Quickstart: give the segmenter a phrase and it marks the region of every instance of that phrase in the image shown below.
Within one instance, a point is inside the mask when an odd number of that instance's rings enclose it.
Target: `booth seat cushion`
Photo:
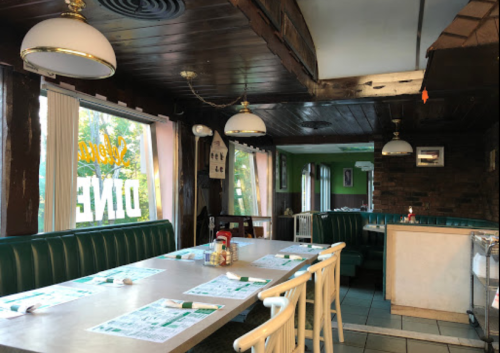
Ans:
[[[0,297],[15,293],[38,288],[70,280],[105,270],[164,254],[175,250],[175,242],[172,225],[164,220],[142,224],[137,223],[116,227],[112,226],[94,227],[91,231],[82,229],[76,230],[72,235],[67,232],[47,233],[40,235],[0,239]]]

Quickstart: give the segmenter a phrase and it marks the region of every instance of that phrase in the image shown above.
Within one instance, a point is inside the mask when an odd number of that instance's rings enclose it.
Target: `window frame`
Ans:
[[[158,148],[156,138],[156,132],[154,123],[158,122],[162,123],[167,121],[168,117],[158,116],[154,116],[143,112],[139,109],[133,109],[126,106],[106,101],[106,97],[98,98],[89,95],[64,88],[53,84],[46,83],[42,85],[40,96],[47,96],[47,91],[49,90],[73,97],[79,100],[80,108],[93,110],[116,117],[147,125],[147,142],[151,151],[147,158],[147,163],[150,167],[148,169],[148,192],[150,208],[150,221],[162,219],[162,208],[161,191],[159,171],[159,165]],[[42,231],[47,232],[47,230]]]

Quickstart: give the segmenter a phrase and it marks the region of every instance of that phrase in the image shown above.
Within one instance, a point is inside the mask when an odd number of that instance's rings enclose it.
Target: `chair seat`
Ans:
[[[254,326],[240,323],[230,322],[217,331],[199,344],[187,352],[190,353],[226,353],[235,352],[233,347],[234,341],[256,328],[258,326]],[[269,320],[269,309],[264,307],[268,313],[268,318],[265,320]],[[250,350],[244,352],[249,353],[252,351]]]

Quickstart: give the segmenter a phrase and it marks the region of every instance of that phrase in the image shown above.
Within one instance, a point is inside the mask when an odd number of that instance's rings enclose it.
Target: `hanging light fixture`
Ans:
[[[252,111],[248,108],[250,104],[247,99],[247,87],[245,84],[245,89],[243,95],[239,97],[234,101],[225,105],[220,105],[207,101],[196,92],[191,82],[198,76],[195,72],[188,71],[184,71],[180,73],[187,81],[192,93],[202,102],[218,109],[226,108],[235,104],[243,99],[242,103],[243,107],[238,114],[231,117],[227,122],[224,129],[227,136],[244,137],[256,137],[265,136],[267,132],[266,126],[263,120],[258,116],[252,113]]]
[[[100,79],[110,77],[115,73],[117,65],[114,51],[110,43],[104,35],[86,22],[86,18],[80,12],[87,6],[83,0],[64,0],[68,5],[70,12],[62,13],[61,17],[43,21],[34,26],[26,35],[21,45],[21,57],[25,62],[34,66],[62,76],[84,79]]]
[[[401,140],[400,136],[399,127],[402,119],[394,119],[393,122],[396,126],[396,130],[394,133],[394,138],[384,146],[382,153],[385,156],[407,156],[413,154],[413,148],[407,141]]]
[[[250,137],[254,137],[265,136],[267,131],[266,126],[263,120],[258,116],[252,113],[252,112],[248,107],[250,103],[245,99],[242,103],[243,107],[238,114],[231,117],[228,121],[225,126],[225,133],[227,136]]]

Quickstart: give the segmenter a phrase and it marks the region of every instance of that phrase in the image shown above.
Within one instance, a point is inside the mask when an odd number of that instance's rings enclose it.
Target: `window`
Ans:
[[[303,168],[302,175],[302,212],[308,212],[314,210],[314,176],[313,174],[314,164],[308,164]]]
[[[331,208],[331,171],[330,167],[324,165],[320,165],[320,195],[321,199],[320,206],[320,211],[323,212],[329,211]]]
[[[90,103],[81,101],[79,110],[78,137],[78,158],[76,182],[76,203],[74,207],[76,228],[157,220],[156,192],[153,165],[151,131],[150,125],[113,115],[110,107],[96,108]],[[42,134],[40,176],[40,205],[38,217],[40,232],[49,231],[44,229],[46,188],[46,180],[48,105],[48,98],[43,96],[40,99],[40,118]]]
[[[76,227],[80,228],[101,225],[139,222],[156,219],[156,204],[154,196],[154,183],[153,179],[150,129],[148,125],[81,107],[79,117],[78,184],[76,215]]]
[[[373,204],[374,183],[374,171],[372,170],[373,171],[368,171],[367,176],[368,174],[368,211],[372,211],[374,207]]]
[[[256,180],[256,168],[254,154],[242,150],[236,147],[234,157],[234,215],[243,215],[247,216],[256,215],[260,215],[258,201],[258,188]]]

